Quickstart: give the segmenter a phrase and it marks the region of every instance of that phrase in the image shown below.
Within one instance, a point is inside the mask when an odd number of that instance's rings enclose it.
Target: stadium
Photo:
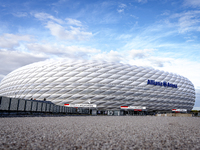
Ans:
[[[195,92],[194,85],[186,78],[179,75],[150,68],[130,65],[126,64],[101,61],[71,60],[48,60],[39,62],[28,65],[15,70],[7,75],[1,82],[0,87],[0,95],[14,98],[44,100],[50,101],[57,105],[69,107],[81,106],[85,106],[89,105],[98,110],[111,110],[132,109],[139,110],[144,109],[150,111],[169,111],[173,109],[181,109],[192,110],[195,102]]]

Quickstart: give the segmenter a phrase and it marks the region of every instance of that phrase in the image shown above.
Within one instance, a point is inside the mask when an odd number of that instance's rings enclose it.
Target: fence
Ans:
[[[17,98],[12,98],[1,96],[0,97],[0,114],[9,113],[43,113],[62,114],[88,114],[89,112],[89,110],[87,109],[68,107],[56,105],[53,103],[49,101],[30,100],[23,99]]]

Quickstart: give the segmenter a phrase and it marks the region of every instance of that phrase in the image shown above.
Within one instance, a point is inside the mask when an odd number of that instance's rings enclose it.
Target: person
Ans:
[[[46,98],[44,98],[44,101],[46,101]]]
[[[33,98],[29,99],[32,100],[33,100]]]

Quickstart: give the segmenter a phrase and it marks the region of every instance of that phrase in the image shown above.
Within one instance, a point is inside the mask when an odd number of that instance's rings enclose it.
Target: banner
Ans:
[[[64,106],[71,107],[97,107],[97,105],[95,104],[64,104]]]
[[[187,109],[172,109],[172,111],[177,112],[187,112]]]
[[[121,106],[121,109],[135,109],[139,110],[146,109],[146,107],[140,106]]]

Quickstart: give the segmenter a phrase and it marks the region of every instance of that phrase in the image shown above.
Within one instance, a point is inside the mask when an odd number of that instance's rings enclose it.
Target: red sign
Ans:
[[[121,106],[121,108],[128,108],[128,106]]]

